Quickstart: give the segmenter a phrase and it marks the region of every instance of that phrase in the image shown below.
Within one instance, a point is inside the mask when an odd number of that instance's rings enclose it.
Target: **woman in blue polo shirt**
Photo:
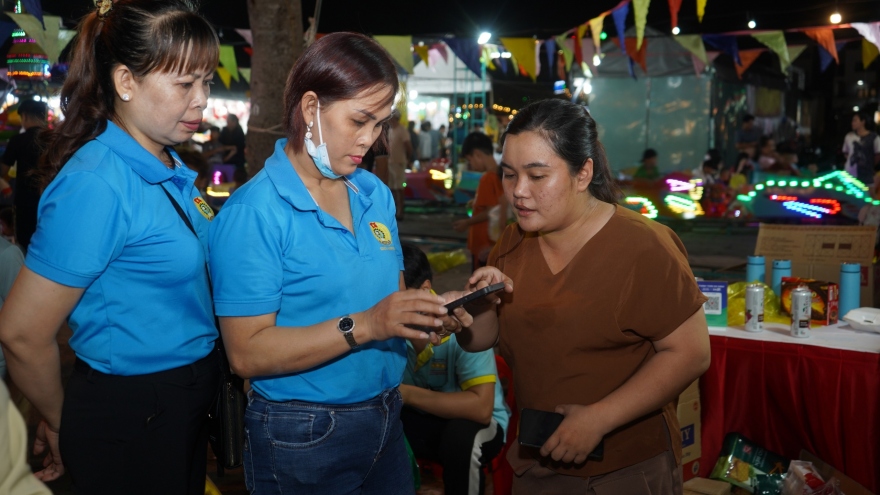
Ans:
[[[216,33],[186,0],[102,0],[80,25],[61,99],[66,118],[48,135],[41,167],[50,181],[41,199],[38,224],[25,264],[0,315],[0,334],[14,381],[44,417],[37,430],[36,450],[49,449],[40,478],[50,481],[68,470],[77,491],[90,494],[200,494],[204,492],[207,440],[206,415],[218,389],[219,365],[214,347],[217,338],[206,267],[208,225],[211,217],[193,184],[196,174],[183,165],[170,146],[188,140],[200,125],[219,51]],[[57,331],[67,319],[73,332],[69,343],[77,358],[69,384],[62,392]]]
[[[292,69],[285,93],[285,130],[290,139],[280,139],[262,171],[231,196],[210,229],[211,263],[216,308],[232,368],[241,376],[251,378],[252,389],[245,417],[247,444],[244,460],[246,485],[252,493],[351,493],[412,494],[413,484],[400,421],[401,398],[398,389],[406,361],[406,338],[428,338],[427,333],[403,325],[440,326],[444,299],[423,291],[403,291],[402,260],[391,191],[372,174],[357,168],[364,155],[386,129],[398,85],[396,69],[387,53],[372,39],[353,33],[332,33],[311,44]],[[444,325],[455,325],[448,317]]]

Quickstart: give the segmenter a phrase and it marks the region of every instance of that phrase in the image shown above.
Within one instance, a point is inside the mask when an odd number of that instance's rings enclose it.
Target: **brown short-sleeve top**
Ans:
[[[507,228],[489,258],[489,264],[497,267],[514,281],[514,293],[503,296],[499,311],[501,353],[512,369],[518,407],[552,411],[560,404],[589,404],[597,402],[622,385],[655,353],[651,342],[665,338],[698,310],[705,300],[694,279],[683,244],[670,229],[628,209],[617,207],[613,217],[585,245],[563,270],[554,275],[544,260],[536,234],[522,232],[516,224]],[[681,443],[674,402],[612,432],[605,437],[605,459],[574,467],[548,466],[560,473],[587,477],[607,473],[648,459],[669,449],[670,441],[678,463],[681,455]],[[514,470],[522,472],[539,460],[538,451],[522,447],[509,455]]]

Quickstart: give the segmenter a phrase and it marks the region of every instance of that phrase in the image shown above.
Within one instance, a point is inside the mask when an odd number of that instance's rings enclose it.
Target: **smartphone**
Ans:
[[[450,313],[456,308],[492,293],[500,291],[504,289],[505,285],[503,282],[494,284],[475,291],[465,296],[446,304],[445,306]]]
[[[564,419],[563,415],[558,413],[532,409],[522,408],[519,423],[519,433],[518,440],[520,445],[539,448],[543,446],[549,438],[555,431]],[[588,460],[592,460],[601,461],[604,456],[604,439],[597,446],[587,457]]]

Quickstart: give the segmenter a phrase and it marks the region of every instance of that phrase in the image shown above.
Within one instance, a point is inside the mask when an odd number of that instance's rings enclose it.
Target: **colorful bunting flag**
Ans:
[[[766,49],[760,48],[762,49],[752,49],[739,51],[741,63],[735,65],[738,78],[742,79],[742,75]]]
[[[708,63],[707,55],[706,52],[702,37],[699,35],[679,35],[672,38],[686,49],[694,56],[700,60],[704,66]]]
[[[741,60],[739,55],[736,37],[731,35],[702,35],[702,38],[705,43],[718,50],[731,56],[736,64],[741,64]]]
[[[822,73],[829,67],[831,62],[836,60],[836,57],[833,57],[832,54],[821,45],[819,45],[820,69]],[[845,41],[842,41],[834,43],[835,54],[839,53],[846,43]]]
[[[636,48],[637,50],[641,48],[646,24],[648,11],[650,3],[650,0],[633,0],[633,4],[635,23],[637,41]]]
[[[866,23],[855,23],[855,22],[850,25],[857,30],[863,37],[878,48],[880,48],[880,22]]]
[[[556,55],[557,51],[555,39],[552,38],[547,40],[543,43],[546,53],[547,60],[549,64],[548,71],[552,71],[553,62],[558,58]]]
[[[236,81],[239,81],[239,77],[237,63],[233,46],[229,45],[220,45],[219,60],[221,65],[226,68],[230,75],[230,77]]]
[[[876,45],[866,39],[862,39],[862,56],[863,70],[867,69],[880,53]]]
[[[680,9],[682,0],[668,0],[669,7],[671,19],[672,27],[678,26],[678,13]]]
[[[705,69],[707,64],[705,63],[695,55],[691,54],[692,63],[694,68],[695,73],[697,77],[701,77]]]
[[[597,51],[600,49],[601,41],[601,34],[604,28],[604,19],[607,15],[604,13],[599,16],[588,21],[591,31],[592,38]]]
[[[792,63],[805,51],[807,45],[788,45],[789,58]]]
[[[828,54],[832,56],[835,62],[839,64],[838,54],[834,39],[833,28],[817,28],[815,29],[808,29],[802,30],[805,34],[816,41]]]
[[[588,22],[577,26],[577,27],[575,31],[576,35],[576,43],[580,44],[581,41],[586,33],[586,32],[589,27],[589,23]]]
[[[630,58],[640,66],[645,74],[647,74],[646,54],[647,40],[643,40],[641,47],[637,49],[638,39],[626,36],[625,41],[627,48],[627,52]]]
[[[61,29],[61,17],[45,15],[42,21],[30,14],[18,14],[6,12],[6,14],[30,37],[45,51],[50,63],[53,64],[57,62],[60,55],[63,50],[76,34],[74,30]]]
[[[437,44],[428,49],[428,55],[429,63],[426,65],[433,70],[433,68],[439,64],[442,59],[445,64],[445,58],[441,54],[441,52],[436,48]],[[444,48],[445,51],[445,45]]]
[[[425,45],[414,45],[414,51],[420,58],[425,65],[429,67],[429,59],[428,55],[429,47]]]
[[[779,58],[781,70],[784,74],[791,64],[791,61],[783,31],[768,31],[766,32],[754,34],[751,36],[772,50]]]
[[[39,20],[44,30],[46,27],[41,4],[41,0],[21,0],[21,4],[25,12],[32,15]]]
[[[447,45],[446,45],[442,43],[437,43],[433,45],[432,45],[431,49],[436,49],[440,54],[444,60],[444,61],[448,63],[448,60]]]
[[[488,45],[482,45],[482,52],[480,61],[487,67],[487,69],[495,70],[496,68],[493,62],[490,49]]]
[[[247,83],[250,84],[251,80],[251,74],[252,69],[250,68],[239,68],[239,71],[242,76]]]
[[[519,63],[521,69],[525,71],[534,81],[537,77],[536,66],[536,41],[532,38],[501,38],[501,42]]]
[[[568,36],[563,34],[556,37],[556,43],[562,51],[562,53],[564,60],[565,71],[569,73],[574,57],[573,44]]]
[[[573,45],[574,59],[575,63],[579,64],[579,65],[583,63],[583,53],[582,46],[584,45],[576,40],[573,40]]]
[[[389,55],[409,74],[413,74],[412,40],[412,36],[374,36],[373,38],[384,48],[388,51]]]
[[[697,9],[698,21],[701,23],[703,19],[707,2],[707,0],[697,0]]]
[[[249,29],[244,29],[236,28],[235,30],[248,44],[249,45],[253,46],[253,38],[252,31]]]
[[[612,15],[618,35],[618,43],[623,53],[626,54],[625,39],[625,20],[629,12],[629,1],[627,0],[619,4],[616,9],[612,11]]]
[[[473,72],[478,76],[482,78],[482,68],[480,62],[480,47],[476,39],[464,38],[448,38],[444,40],[449,49]],[[534,53],[531,57],[534,58]]]
[[[219,65],[216,70],[217,73],[226,88],[229,89],[231,82],[231,75],[229,71],[225,68]]]

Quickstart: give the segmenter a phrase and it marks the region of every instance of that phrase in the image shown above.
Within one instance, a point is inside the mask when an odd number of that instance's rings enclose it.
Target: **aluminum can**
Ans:
[[[798,338],[806,338],[810,337],[810,328],[812,297],[812,291],[805,286],[801,286],[791,291],[791,336]]]
[[[764,330],[763,324],[764,318],[764,286],[760,284],[751,284],[746,287],[745,302],[745,330],[751,332],[760,332]]]

